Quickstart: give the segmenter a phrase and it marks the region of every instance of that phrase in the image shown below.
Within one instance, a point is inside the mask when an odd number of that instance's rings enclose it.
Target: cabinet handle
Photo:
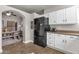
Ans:
[[[68,19],[65,19],[65,23],[67,20]]]
[[[65,20],[67,19],[63,19],[63,22],[67,21]]]
[[[49,39],[51,39],[50,37]]]
[[[67,40],[65,40],[65,43],[67,43]]]
[[[69,38],[73,38],[75,37],[71,37]]]
[[[64,43],[64,40],[63,41]]]
[[[64,43],[67,43],[67,40],[63,40]]]

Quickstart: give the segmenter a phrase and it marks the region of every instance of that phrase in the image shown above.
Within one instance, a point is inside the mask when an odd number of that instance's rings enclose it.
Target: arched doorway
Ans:
[[[24,26],[23,21],[25,17],[20,13],[16,11],[12,10],[9,10],[2,12],[2,46],[4,46],[12,44],[19,42],[22,42],[24,39]]]

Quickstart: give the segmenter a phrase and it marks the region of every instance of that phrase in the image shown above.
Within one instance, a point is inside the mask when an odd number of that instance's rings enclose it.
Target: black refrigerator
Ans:
[[[36,44],[43,47],[46,47],[47,45],[46,32],[46,30],[50,30],[49,22],[48,18],[42,17],[34,19],[34,44]]]

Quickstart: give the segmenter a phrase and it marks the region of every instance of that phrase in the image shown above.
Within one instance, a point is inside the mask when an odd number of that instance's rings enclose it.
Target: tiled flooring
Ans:
[[[26,44],[19,42],[20,43],[16,43],[11,45],[3,46],[3,54],[33,54],[31,53],[38,54],[63,54],[63,53],[53,49],[47,47],[45,48],[39,46],[32,43],[28,43]]]

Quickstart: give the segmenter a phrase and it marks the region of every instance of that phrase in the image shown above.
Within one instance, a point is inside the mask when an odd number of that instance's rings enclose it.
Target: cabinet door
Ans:
[[[66,36],[65,46],[65,50],[72,53],[79,53],[79,37],[77,36]]]
[[[64,50],[65,43],[64,42],[65,36],[60,34],[56,34],[55,37],[55,46],[56,48]]]
[[[73,24],[77,23],[77,11],[76,7],[69,7],[71,8],[67,8],[66,11],[66,19],[68,24]]]
[[[58,10],[57,13],[57,23],[60,24],[64,24],[66,19],[65,16],[65,9],[61,9],[63,10]]]
[[[57,24],[56,20],[57,22],[57,19],[56,12],[51,12],[53,13],[49,13],[49,22],[50,26],[52,24]]]
[[[47,33],[47,45],[51,47],[54,47],[54,34],[52,33]]]

